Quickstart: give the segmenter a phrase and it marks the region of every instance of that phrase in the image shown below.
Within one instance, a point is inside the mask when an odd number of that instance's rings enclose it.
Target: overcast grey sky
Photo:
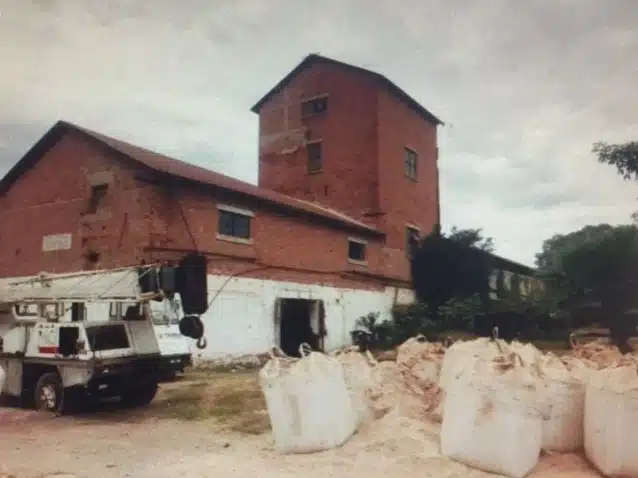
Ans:
[[[592,142],[638,140],[638,3],[634,0],[478,0],[473,2],[456,0],[324,0],[317,2],[289,0],[0,0],[0,174],[4,173],[56,120],[63,119],[254,183],[257,178],[257,118],[248,108],[311,51],[382,72],[449,124],[440,130],[441,195],[443,227],[482,227],[495,241],[498,254],[531,264],[545,237],[599,222],[626,223],[637,205],[638,184],[622,181],[612,168],[598,164],[590,152]]]

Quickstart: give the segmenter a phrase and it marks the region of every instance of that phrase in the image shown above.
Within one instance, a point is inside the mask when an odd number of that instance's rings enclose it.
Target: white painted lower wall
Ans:
[[[279,342],[279,331],[275,319],[275,304],[277,298],[297,298],[323,301],[327,334],[324,340],[324,347],[327,352],[351,343],[350,332],[354,329],[357,319],[372,312],[380,312],[380,320],[390,319],[390,309],[394,303],[404,304],[414,301],[412,290],[388,287],[381,291],[360,290],[298,283],[216,275],[208,275],[208,284],[210,307],[202,317],[205,328],[206,348],[201,350],[195,346],[195,341],[188,339],[194,360],[219,360],[264,353]],[[0,286],[18,280],[22,280],[26,277],[0,278]]]
[[[277,298],[297,298],[323,301],[327,334],[323,342],[327,352],[351,343],[350,333],[354,328],[358,318],[372,312],[382,313],[380,319],[388,318],[393,303],[410,303],[413,299],[412,290],[389,287],[382,291],[372,291],[237,277],[229,280],[228,276],[209,275],[208,282],[210,307],[202,317],[208,347],[202,351],[192,346],[193,358],[203,360],[226,358],[267,352],[272,346],[278,343],[279,335],[275,319],[275,303]],[[220,289],[219,295],[212,299]]]

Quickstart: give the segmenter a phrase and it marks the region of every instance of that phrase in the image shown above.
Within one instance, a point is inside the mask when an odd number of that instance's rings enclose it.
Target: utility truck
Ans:
[[[188,301],[183,310],[190,313],[180,319],[178,327],[181,333],[199,340],[198,346],[202,347],[203,326],[198,316],[206,310],[206,283],[205,266],[188,270],[187,260],[183,268],[152,265],[114,270],[63,275],[45,275],[0,288],[0,365],[6,376],[1,393],[20,398],[27,404],[39,409],[60,412],[71,410],[82,402],[107,397],[119,397],[127,406],[142,406],[151,402],[157,392],[161,374],[161,353],[153,322],[153,314],[165,313],[175,318],[180,310],[175,297],[176,289],[181,288]]]

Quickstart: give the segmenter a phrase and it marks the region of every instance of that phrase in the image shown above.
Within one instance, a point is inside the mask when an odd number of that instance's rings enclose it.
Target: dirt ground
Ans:
[[[431,476],[443,478],[496,476],[470,469],[441,457],[437,452],[438,426],[434,424],[416,424],[389,417],[380,420],[356,435],[341,448],[318,454],[281,456],[274,452],[268,428],[268,418],[254,372],[204,372],[200,371],[174,383],[166,384],[152,405],[144,410],[125,411],[106,408],[87,414],[70,417],[53,417],[11,407],[0,408],[0,474],[17,478],[69,478],[73,477],[108,478],[124,477],[155,478],[183,476],[189,478],[223,476],[227,478],[283,478],[297,476],[358,478]],[[586,478],[599,476],[577,455],[545,456],[531,476],[535,478]]]

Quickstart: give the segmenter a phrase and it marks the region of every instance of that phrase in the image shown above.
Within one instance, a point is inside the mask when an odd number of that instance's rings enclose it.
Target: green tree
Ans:
[[[566,234],[557,234],[544,241],[541,252],[536,255],[536,264],[538,269],[538,273],[544,277],[549,278],[563,274],[564,270],[562,261],[566,253],[575,249],[579,249],[584,245],[596,241],[614,229],[610,224],[600,224],[598,225],[588,225],[576,231]]]
[[[492,240],[485,240],[479,230],[461,230],[453,227],[452,233],[446,237],[436,229],[423,239],[412,259],[412,280],[416,295],[419,301],[429,305],[431,316],[435,316],[439,307],[454,298],[465,298],[477,295],[487,302],[489,290],[489,279],[491,257],[482,247],[488,247]]]
[[[484,237],[481,228],[475,229],[460,229],[455,226],[453,226],[450,232],[445,237],[470,247],[474,247],[489,252],[493,252],[494,248],[493,239],[490,237]]]
[[[638,229],[631,225],[615,226],[604,224],[596,226],[587,226],[568,235],[555,236],[544,243],[543,250],[537,257],[539,268],[554,279],[550,282],[553,296],[558,296],[563,308],[575,310],[585,304],[598,304],[598,315],[601,321],[609,327],[612,340],[621,348],[628,349],[627,340],[635,332],[635,324],[630,312],[634,308],[633,299],[638,281]]]
[[[617,144],[611,144],[604,142],[598,142],[593,145],[592,150],[600,163],[607,164],[615,167],[620,175],[626,180],[634,179],[638,179],[638,141]],[[638,211],[631,215],[633,221],[638,223]]]
[[[634,141],[621,144],[609,144],[605,142],[598,142],[593,145],[592,151],[597,157],[599,162],[616,167],[619,174],[626,180],[633,179],[638,179],[638,142]]]

